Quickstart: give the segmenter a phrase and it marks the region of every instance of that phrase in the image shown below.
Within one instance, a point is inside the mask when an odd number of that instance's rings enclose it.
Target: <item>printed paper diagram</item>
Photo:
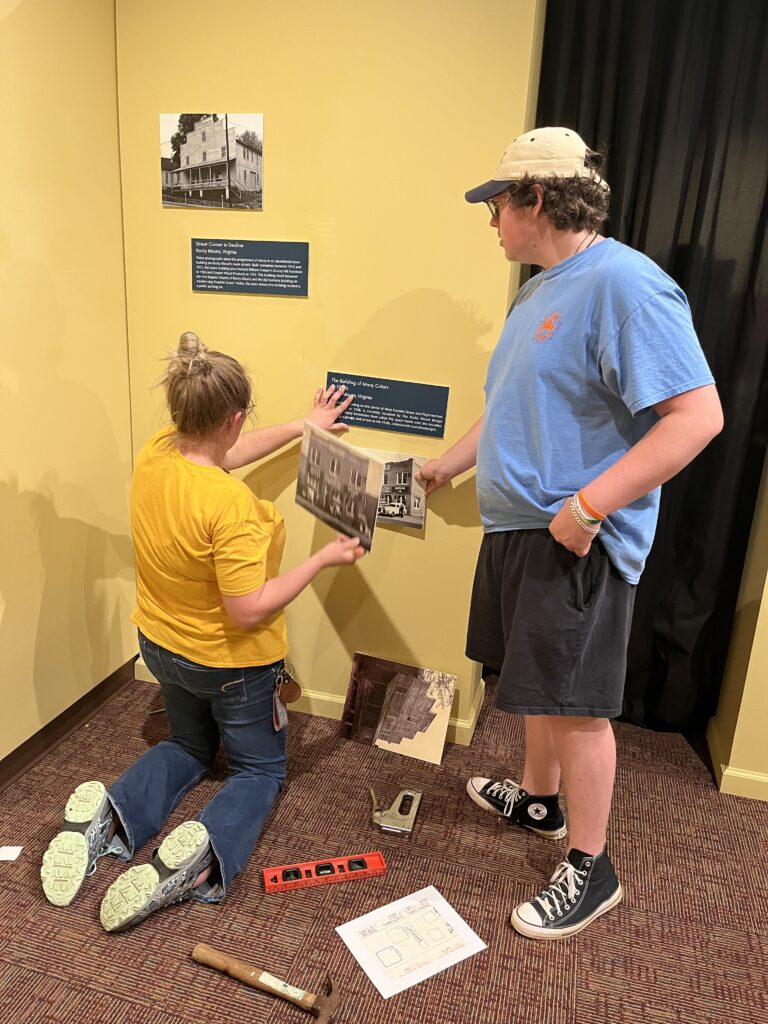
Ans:
[[[414,985],[486,948],[485,944],[448,903],[433,885],[335,929],[381,994],[386,998]]]

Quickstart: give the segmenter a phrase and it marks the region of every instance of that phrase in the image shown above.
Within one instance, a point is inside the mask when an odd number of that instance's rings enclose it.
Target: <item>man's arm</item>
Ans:
[[[425,491],[427,496],[446,484],[452,479],[476,465],[478,443],[483,423],[482,415],[464,436],[442,455],[425,463],[421,470],[417,473],[417,477],[425,486]]]
[[[660,418],[641,440],[611,466],[582,489],[585,500],[602,515],[607,515],[631,503],[672,478],[698,455],[723,428],[722,409],[715,385],[707,385],[665,400],[654,407]],[[550,531],[561,544],[578,554],[586,554],[593,539],[576,522],[566,502],[550,524]]]
[[[224,468],[230,470],[242,467],[266,457],[299,438],[303,432],[305,419],[323,429],[339,435],[349,430],[345,424],[341,424],[336,421],[349,406],[353,396],[341,400],[345,389],[344,385],[337,388],[332,386],[327,390],[319,388],[315,394],[312,409],[307,417],[270,427],[243,433],[233,447],[227,452],[224,463]]]

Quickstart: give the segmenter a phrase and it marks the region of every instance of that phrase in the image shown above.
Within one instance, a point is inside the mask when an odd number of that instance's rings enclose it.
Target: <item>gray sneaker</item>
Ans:
[[[95,872],[97,859],[111,851],[110,843],[114,832],[113,811],[104,786],[100,781],[89,781],[79,785],[70,796],[65,807],[63,828],[51,841],[43,857],[40,874],[44,893],[48,901],[57,906],[68,906],[79,890],[86,876]]]
[[[213,855],[205,825],[197,821],[186,821],[172,831],[153,854],[152,863],[131,867],[112,884],[104,896],[100,910],[100,921],[107,932],[119,931],[139,923],[156,910],[189,899],[200,874],[212,863]]]

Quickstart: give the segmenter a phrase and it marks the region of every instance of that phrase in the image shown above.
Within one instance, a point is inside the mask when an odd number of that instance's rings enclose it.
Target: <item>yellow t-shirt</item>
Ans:
[[[137,565],[137,607],[131,618],[144,635],[154,642],[193,661],[212,667],[245,667],[271,664],[287,655],[286,618],[282,610],[250,630],[240,630],[231,622],[223,606],[221,593],[235,596],[250,593],[278,574],[285,534],[283,518],[272,503],[258,499],[241,480],[216,467],[201,466],[183,457],[175,445],[172,428],[165,428],[150,439],[140,452],[133,475],[131,498],[131,525]]]

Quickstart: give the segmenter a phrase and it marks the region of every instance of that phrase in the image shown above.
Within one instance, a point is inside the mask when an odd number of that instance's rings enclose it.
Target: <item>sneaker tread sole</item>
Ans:
[[[174,871],[179,869],[184,863],[195,855],[203,844],[208,842],[208,834],[203,823],[196,821],[191,821],[183,823],[171,832],[158,849],[158,856],[164,865]]]
[[[65,821],[78,824],[90,821],[98,811],[106,793],[104,785],[98,781],[89,781],[79,785],[70,796],[67,802],[65,810]]]
[[[84,835],[75,832],[63,831],[54,837],[44,854],[40,872],[44,894],[47,900],[53,905],[62,907],[70,904],[79,890],[85,877],[88,864],[88,850]]]
[[[538,927],[520,919],[516,908],[510,918],[510,922],[515,930],[526,937],[547,940],[555,940],[568,938],[580,932],[600,916],[619,904],[623,897],[623,891],[620,883],[617,889],[586,918],[575,925],[560,928],[548,927]]]
[[[112,884],[103,898],[100,911],[100,921],[107,932],[121,930],[142,919],[153,902],[157,901],[155,909],[163,904],[157,893],[161,877],[153,864],[132,866]],[[171,871],[177,871],[193,860],[203,846],[209,843],[207,831],[202,823],[190,820],[176,827],[160,845],[157,852],[158,859]]]
[[[100,910],[100,920],[106,931],[114,931],[127,925],[148,905],[159,882],[159,874],[152,864],[144,864],[132,867],[122,874],[109,888],[102,902]]]
[[[64,830],[55,836],[46,850],[42,862],[40,872],[44,895],[49,902],[57,906],[66,906],[70,904],[81,887],[88,868],[88,847],[84,835],[79,832]],[[107,791],[100,781],[92,780],[80,784],[70,795],[65,806],[64,818],[67,823],[76,825],[89,823],[99,812]]]

